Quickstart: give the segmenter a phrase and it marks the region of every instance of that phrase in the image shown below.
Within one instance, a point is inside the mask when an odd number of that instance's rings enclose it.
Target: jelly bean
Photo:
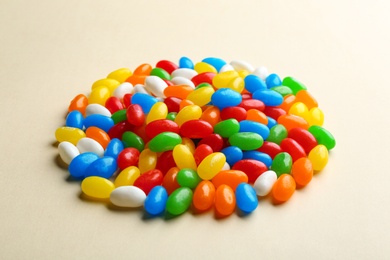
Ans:
[[[248,109],[247,111],[246,120],[250,120],[253,121],[267,125],[268,123],[268,119],[266,115],[262,112],[256,109]]]
[[[161,68],[155,67],[157,68],[153,68],[150,74],[152,76],[156,76],[163,80],[170,80],[170,78],[171,78],[169,73],[165,70]]]
[[[313,176],[313,167],[311,161],[307,158],[301,158],[299,159],[293,163],[292,168],[291,174],[295,181],[298,187],[303,187],[307,185],[311,180]]]
[[[193,195],[193,194],[192,190],[187,187],[181,187],[177,189],[168,197],[168,199],[166,203],[166,208],[167,212],[173,215],[178,215],[183,214],[190,206],[192,201]]]
[[[98,142],[105,150],[110,141],[110,138],[106,132],[99,128],[92,126],[87,129],[85,133],[86,133],[86,137],[88,137]]]
[[[315,171],[321,171],[326,165],[328,161],[328,150],[325,145],[319,144],[311,150],[308,156],[308,158],[311,162]]]
[[[197,169],[197,165],[196,164],[195,159],[191,151],[186,145],[182,144],[177,144],[173,149],[173,157],[176,164],[179,169],[190,168],[195,170]]]
[[[295,191],[296,187],[296,184],[293,177],[291,175],[287,174],[282,174],[273,185],[272,194],[273,197],[276,202],[284,202],[291,198],[291,197]]]
[[[243,108],[248,111],[254,109],[255,109],[259,111],[264,111],[265,107],[264,103],[262,101],[255,99],[249,98],[251,99],[247,99],[243,100],[242,101],[238,106]]]
[[[141,93],[134,93],[136,94],[132,95],[131,102],[133,104],[137,104],[141,106],[144,113],[148,114],[150,110],[153,105],[159,100],[147,94]]]
[[[123,144],[119,139],[115,138],[113,138],[108,144],[105,151],[104,155],[107,156],[113,157],[113,158],[117,159],[117,158],[120,153],[124,148]]]
[[[79,94],[71,101],[69,106],[68,109],[69,112],[76,110],[77,110],[83,114],[84,116],[86,108],[88,104],[88,98],[83,94]]]
[[[163,179],[163,175],[161,171],[157,169],[153,169],[142,174],[135,180],[133,185],[139,188],[144,191],[146,195],[148,195],[151,189],[156,186],[162,184]]]
[[[318,144],[317,141],[313,135],[308,131],[304,129],[300,128],[292,128],[288,133],[288,137],[295,140],[305,151],[307,154]]]
[[[210,87],[211,86],[213,78],[214,78],[216,74],[212,72],[203,72],[205,73],[201,73],[193,77],[191,80],[197,88],[198,88],[200,84],[204,83],[208,83]]]
[[[181,187],[189,187],[187,188],[193,189],[197,187],[197,186],[201,181],[201,180],[196,171],[196,170],[189,168],[183,168],[179,170],[176,177],[177,181]]]
[[[168,197],[168,193],[167,192],[163,186],[158,185],[153,188],[148,195],[145,200],[144,205],[145,211],[152,215],[158,215],[164,212],[166,205]]]
[[[95,153],[96,154],[100,157],[103,156],[104,152],[104,148],[98,142],[93,139],[86,137],[84,137],[79,140],[76,146],[80,152],[80,153],[91,152]]]
[[[245,83],[245,89],[249,91],[251,93],[253,93],[258,90],[266,90],[267,88],[267,86],[264,81],[257,76],[255,75],[249,75],[244,79]]]
[[[214,132],[225,138],[228,138],[234,134],[238,133],[240,130],[240,123],[235,119],[226,119],[228,120],[224,120],[218,123],[214,126]]]
[[[151,69],[152,71],[152,66],[149,64],[145,63],[140,65],[134,70],[133,74],[138,75],[146,75],[144,76],[150,75]]]
[[[272,90],[257,90],[257,91],[253,93],[253,98],[261,101],[267,106],[277,106],[282,104],[283,100],[284,100],[282,95],[279,94],[279,93]]]
[[[157,164],[157,155],[156,153],[149,150],[149,149],[145,149],[140,153],[139,158],[138,166],[141,173],[143,173],[150,170],[155,169]]]
[[[192,60],[186,57],[181,57],[179,61],[179,66],[180,68],[184,68],[193,69],[194,67],[194,65],[192,61],[190,61]]]
[[[234,191],[227,185],[223,184],[216,189],[215,196],[215,208],[218,214],[222,216],[227,216],[232,214],[235,208],[236,204],[236,199],[234,193]]]
[[[140,176],[140,171],[137,167],[133,166],[129,166],[121,171],[116,178],[114,182],[115,187],[126,186],[133,185],[135,180]]]
[[[222,136],[221,136],[218,134],[212,134],[208,136],[199,141],[198,146],[203,144],[207,144],[208,145],[212,148],[214,152],[219,152],[223,148],[224,142]]]
[[[216,68],[215,68],[211,65],[205,62],[199,62],[194,65],[194,69],[198,74],[208,72],[217,73],[217,72]]]
[[[199,165],[202,160],[209,155],[213,153],[213,151],[211,147],[209,145],[205,144],[202,144],[197,146],[194,152],[194,158],[197,165]]]
[[[234,60],[230,62],[230,64],[236,71],[245,70],[251,73],[252,72],[254,71],[254,67],[252,65],[245,61],[239,60]]]
[[[204,120],[208,122],[213,126],[214,126],[220,121],[221,121],[220,115],[220,111],[217,107],[213,106],[209,106],[211,107],[207,107],[202,114],[200,119]]]
[[[266,82],[267,88],[271,88],[273,87],[280,86],[282,85],[282,81],[281,80],[277,74],[270,74],[270,76],[269,74],[265,80]]]
[[[174,122],[170,120],[164,119],[160,119],[162,120],[156,120],[146,125],[145,130],[146,136],[151,139],[155,137],[157,135],[164,132],[168,132],[179,133],[179,126]]]
[[[132,93],[133,89],[134,88],[132,84],[128,82],[123,82],[125,83],[120,84],[114,91],[112,95],[113,96],[118,98],[121,99],[123,98],[125,94],[127,94]]]
[[[278,120],[279,117],[286,114],[286,113],[282,108],[278,107],[266,107],[263,112],[264,112],[265,115],[274,119],[274,120]]]
[[[193,204],[195,208],[201,211],[205,211],[209,209],[213,206],[214,202],[215,192],[215,187],[210,181],[204,180],[199,183],[194,192],[193,197]]]
[[[177,85],[183,85],[191,87],[193,89],[195,89],[195,87],[194,83],[191,81],[192,80],[185,77],[178,76],[174,78],[170,81],[174,84],[173,85],[179,86]]]
[[[267,141],[272,142],[279,144],[280,144],[281,141],[287,137],[288,133],[286,129],[283,125],[279,124],[277,124],[270,129],[270,133],[267,139]]]
[[[93,93],[94,90],[101,88],[102,87],[108,88],[110,94],[111,93],[115,90],[115,88],[119,86],[120,82],[116,80],[108,78],[104,78],[106,79],[101,79],[94,82],[91,88]]]
[[[268,154],[257,151],[245,151],[244,153],[243,151],[242,159],[251,159],[259,161],[265,164],[268,169],[270,167],[272,163],[272,159]]]
[[[69,113],[66,118],[66,123],[64,124],[68,127],[72,127],[76,128],[83,129],[83,118],[84,120],[82,113],[77,110],[74,110]]]
[[[122,136],[122,142],[123,142],[125,147],[132,147],[137,149],[141,152],[144,148],[144,142],[142,138],[133,132],[129,131],[126,131]]]
[[[129,123],[135,126],[142,126],[145,120],[145,115],[141,106],[137,104],[132,104],[127,108],[126,112],[126,116]]]
[[[296,101],[296,97],[293,95],[288,95],[284,97],[284,101],[283,102],[279,107],[285,111],[286,112],[288,112],[291,107]]]
[[[125,109],[121,109],[123,110],[119,110],[110,116],[112,117],[111,118],[114,122],[114,124],[117,124],[124,121],[127,121],[127,110]]]
[[[162,152],[170,150],[173,150],[174,147],[182,142],[182,138],[177,133],[171,132],[164,132],[157,135],[150,140],[148,144],[150,150],[156,152]]]
[[[243,158],[243,153],[241,149],[235,146],[230,146],[221,150],[221,152],[225,155],[226,159],[226,162],[231,166],[232,166],[237,162]]]
[[[270,117],[267,117],[267,122],[268,120],[267,126],[269,129],[276,125],[278,122],[274,119]]]
[[[157,61],[156,68],[160,68],[164,70],[168,73],[171,74],[171,73],[179,68],[179,66],[172,62],[167,60],[162,60],[158,62]]]
[[[234,79],[240,76],[239,75],[236,71],[232,70],[234,71],[228,71],[220,73],[216,75],[215,76],[212,81],[212,85],[217,89],[226,88],[229,83],[230,82]]]
[[[134,86],[133,93],[137,93],[139,88],[139,86],[137,90],[137,86],[140,84],[144,84],[146,77],[145,75],[140,75],[134,74],[125,80],[128,82],[132,84]]]
[[[164,82],[164,80],[157,76],[147,76],[145,80],[145,86],[146,90],[154,95],[154,96],[159,97],[165,97],[164,93],[164,89],[168,86],[166,82]]]
[[[186,78],[190,80],[195,76],[198,74],[195,70],[187,68],[181,68],[172,72],[171,77],[173,78],[172,80],[176,77],[182,77]]]
[[[77,156],[70,162],[69,167],[68,169],[71,176],[75,178],[83,178],[88,167],[90,165],[99,158],[99,156],[93,153],[89,152],[85,153],[82,153]]]
[[[272,142],[264,141],[263,145],[258,149],[256,149],[260,152],[261,152],[268,154],[273,160],[278,153],[282,152],[282,150],[278,144]]]
[[[78,141],[86,136],[85,133],[81,130],[77,128],[69,127],[61,127],[57,129],[55,133],[56,140],[59,142],[67,141],[75,145],[76,145]]]
[[[192,139],[191,139],[187,137],[182,137],[182,144],[188,148],[192,155],[193,153],[194,155],[195,149],[195,144]]]
[[[211,124],[206,121],[202,120],[189,120],[182,124],[181,128],[180,129],[180,133],[182,137],[195,138],[193,139],[200,138],[198,139],[203,138],[213,133],[213,128]]]
[[[105,106],[110,112],[112,114],[120,110],[124,109],[124,107],[122,103],[119,98],[115,97],[112,96],[106,100]]]
[[[113,157],[105,156],[103,157],[98,159],[91,163],[87,168],[84,175],[86,177],[93,176],[97,176],[102,177],[107,179],[114,175],[117,169],[117,165],[116,161]]]
[[[194,119],[198,119],[200,118],[202,114],[202,110],[199,106],[195,105],[189,105],[180,110],[178,114],[176,115],[175,122],[180,126],[185,122]]]
[[[191,101],[196,105],[200,106],[201,107],[209,103],[211,100],[212,95],[215,93],[214,89],[211,87],[201,87],[203,88],[198,88],[190,93],[189,94],[187,97],[187,99]]]
[[[114,184],[111,181],[104,178],[95,176],[91,176],[84,179],[81,184],[81,188],[84,194],[88,196],[89,197],[99,199],[107,199],[109,198],[111,193],[115,188]]]
[[[224,154],[220,152],[214,152],[203,159],[201,163],[199,165],[197,170],[198,172],[199,177],[204,180],[210,180],[223,168],[226,161],[226,158]]]
[[[314,97],[306,90],[301,90],[296,93],[296,102],[301,102],[305,104],[309,110],[315,107],[318,107],[318,103]]]
[[[289,114],[298,116],[303,118],[306,119],[308,118],[309,112],[307,107],[304,103],[300,102],[295,102],[290,108],[288,112]]]
[[[270,131],[266,125],[251,121],[247,120],[244,120],[240,122],[239,125],[240,132],[251,132],[259,134],[264,140],[267,139],[270,133]]]
[[[310,126],[313,125],[322,126],[324,121],[324,115],[322,111],[322,110],[317,107],[313,107],[315,108],[310,109],[309,113],[308,111],[307,121]]]
[[[237,206],[242,212],[246,213],[250,213],[254,211],[257,207],[258,205],[258,201],[257,197],[256,192],[252,186],[246,183],[242,183],[238,185],[236,190],[235,191],[236,202]]]
[[[302,146],[292,138],[285,138],[280,144],[281,149],[285,152],[289,153],[291,155],[293,163],[294,162],[302,157],[306,157],[306,153]]]
[[[241,95],[237,92],[233,90],[226,88],[222,88],[220,89],[219,89],[212,95],[211,100],[214,106],[216,106],[221,110],[224,108],[238,105],[241,103],[242,99]]]
[[[244,159],[239,161],[235,164],[234,165],[232,169],[234,170],[238,170],[244,172],[248,177],[248,181],[249,183],[253,183],[262,173],[268,170],[267,166],[263,163],[259,161],[251,159]]]
[[[89,98],[88,96],[88,103],[91,104],[95,104],[93,103],[99,104],[104,106],[104,105],[106,101],[110,96],[110,90],[108,87],[104,86],[100,86],[95,88],[91,91]]]
[[[297,116],[291,115],[283,115],[279,117],[277,121],[278,123],[284,125],[287,130],[288,131],[293,128],[299,127],[304,129],[308,129],[309,127],[308,123],[302,118]]]
[[[261,67],[255,68],[255,69],[252,73],[257,76],[261,78],[263,80],[265,80],[268,75],[269,75],[268,70],[266,67],[262,66]]]
[[[247,112],[244,108],[240,107],[226,107],[228,108],[224,108],[220,113],[220,116],[222,120],[230,119],[233,118],[239,122],[245,120],[247,117]]]
[[[93,114],[88,116],[84,119],[84,126],[87,128],[94,126],[99,128],[107,132],[111,129],[110,128],[114,126],[114,121],[109,117],[103,115],[97,114]]]
[[[180,103],[180,112],[184,107],[188,106],[193,105],[195,104],[191,101],[186,99],[183,99]]]
[[[138,163],[140,152],[135,148],[129,147],[131,148],[126,148],[122,150],[119,154],[117,158],[117,163],[119,168],[122,170],[130,166],[136,166],[139,164]]]
[[[123,186],[115,188],[111,193],[110,196],[110,200],[113,205],[120,207],[127,207],[134,208],[141,207],[144,203],[146,199],[146,195],[144,191],[141,189],[137,187],[133,186]]]
[[[164,119],[167,117],[168,113],[168,109],[165,103],[161,102],[156,102],[152,107],[149,113],[146,118],[146,123],[148,124],[155,120]]]
[[[130,106],[131,104],[131,102],[132,94],[126,94],[122,97],[124,98],[122,99],[124,107],[122,108],[126,108]],[[106,106],[108,110],[109,108],[107,106],[107,102],[106,100]]]
[[[245,87],[245,83],[244,82],[243,77],[238,77],[231,80],[226,87],[239,93],[243,92]]]
[[[80,154],[80,153],[76,146],[69,142],[65,141],[62,142],[58,144],[58,151],[61,158],[63,162],[69,165],[74,158]]]
[[[179,170],[179,168],[175,167],[171,167],[166,173],[163,179],[163,181],[162,185],[166,190],[169,196],[173,191],[174,191],[180,187],[180,186],[177,181],[176,177]]]
[[[133,130],[134,126],[132,126],[129,122],[125,121],[119,123],[114,125],[107,133],[112,140],[114,138],[121,139],[124,132]]]
[[[254,183],[253,187],[255,190],[258,196],[265,196],[269,194],[272,189],[273,186],[277,179],[277,175],[274,171],[270,170],[263,173],[258,177]]]
[[[271,90],[272,90],[279,93],[280,94],[284,97],[288,95],[291,95],[292,94],[292,90],[289,88],[285,86],[275,86],[277,87],[272,87]]]
[[[143,76],[143,79],[142,84],[135,84],[132,92],[132,95],[138,93],[150,95],[150,91],[149,93],[148,90],[143,86],[145,85],[143,85],[146,78],[146,76]]]
[[[219,73],[222,73],[228,71],[235,71],[234,67],[229,64],[225,64],[224,67],[223,65],[219,71]]]
[[[225,61],[219,58],[213,57],[209,57],[205,58],[201,61],[207,63],[211,65],[218,71],[227,63]]]
[[[221,170],[212,180],[212,182],[216,189],[217,188],[224,184],[229,186],[234,192],[240,183],[247,183],[248,181],[248,177],[243,171],[237,170]]]
[[[107,78],[108,78],[116,80],[121,83],[123,82],[132,75],[132,72],[127,68],[122,68],[115,70],[108,74]]]
[[[332,134],[329,131],[324,128],[320,126],[319,126],[314,125],[309,127],[308,131],[314,136],[318,143],[323,145],[329,150],[333,149],[335,147],[336,143],[336,141]]]
[[[272,163],[271,168],[278,176],[279,177],[283,174],[290,174],[292,165],[292,159],[291,155],[285,152],[280,152],[282,153],[278,153],[274,158]]]
[[[290,77],[285,77],[283,80],[282,85],[289,87],[293,92],[294,96],[295,95],[300,91],[303,90],[307,90],[306,86],[305,86],[300,82],[294,78]]]
[[[190,93],[194,91],[194,90],[191,86],[185,85],[175,85],[171,86],[168,86],[168,87],[164,89],[164,95],[167,97],[174,97],[182,99],[188,98],[187,97]]]
[[[166,119],[171,121],[175,121],[177,114],[176,112],[170,112],[170,114],[169,112],[166,118]]]
[[[233,134],[229,138],[229,142],[231,145],[239,147],[242,150],[252,150],[260,148],[263,144],[263,139],[259,134],[250,132],[241,132]]]

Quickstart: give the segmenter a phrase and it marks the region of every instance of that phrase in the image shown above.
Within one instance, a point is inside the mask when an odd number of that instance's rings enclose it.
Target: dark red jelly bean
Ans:
[[[285,110],[279,107],[272,107],[268,106],[264,109],[263,113],[269,117],[274,118],[272,119],[278,120],[279,117],[286,114]]]
[[[268,154],[272,159],[279,153],[283,151],[282,150],[278,144],[272,142],[264,141],[263,145],[258,149],[257,150],[264,153]]]
[[[159,68],[163,69],[169,73],[170,74],[172,74],[173,71],[179,68],[176,64],[170,61],[166,60],[162,60],[158,62],[157,61],[156,67]]]
[[[157,120],[153,121],[146,125],[145,129],[145,133],[147,137],[147,138],[151,139],[155,137],[157,135],[164,132],[173,132],[179,134],[180,129],[178,125],[178,124],[171,120],[165,119],[159,119],[161,120]]]
[[[225,120],[233,118],[240,122],[240,121],[245,120],[247,116],[247,112],[246,111],[243,107],[229,107],[222,109],[222,111],[220,113],[221,120]]]
[[[122,139],[122,135],[127,131],[132,131],[134,127],[130,123],[126,121],[123,121],[118,123],[111,128],[110,129],[107,134],[109,135],[110,139],[117,138],[121,140]]]
[[[129,94],[125,94],[123,97],[123,100],[124,108],[128,108],[131,104],[131,100],[132,94],[128,93]]]
[[[182,137],[186,137],[194,139],[200,139],[205,137],[213,133],[213,127],[209,122],[202,120],[189,120],[182,124],[180,128],[180,134]]]
[[[128,167],[133,166],[137,166],[138,164],[139,157],[140,153],[137,148],[128,147],[130,148],[126,148],[119,153],[117,160],[118,167],[122,170]]]
[[[242,107],[246,110],[252,109],[256,109],[260,111],[263,111],[265,107],[264,103],[262,101],[254,99],[243,99],[241,103],[237,106]]]
[[[112,96],[106,100],[105,106],[112,114],[120,110],[124,109],[124,106],[120,99],[114,96]]]
[[[244,172],[248,177],[248,182],[253,184],[255,180],[263,173],[268,170],[267,166],[262,162],[256,160],[250,159],[244,159],[235,163],[232,169],[235,170],[239,170]]]
[[[315,138],[310,132],[305,129],[301,128],[292,128],[288,133],[288,137],[293,139],[302,146],[306,153],[307,154],[309,154],[312,149],[318,144],[316,139]]]
[[[171,168],[176,166],[176,164],[173,157],[173,153],[172,150],[170,150],[162,153],[158,158],[157,162],[156,169],[158,169],[165,175]]]
[[[139,176],[135,181],[133,185],[139,188],[144,191],[147,196],[148,194],[152,188],[158,185],[161,185],[163,181],[163,175],[161,171],[157,169],[153,169],[153,170],[148,171]]]
[[[222,137],[218,134],[209,134],[211,135],[207,136],[200,140],[200,141],[198,144],[198,145],[205,144],[209,145],[212,148],[213,152],[219,152],[224,146],[224,142],[225,142]]]
[[[169,112],[179,112],[180,110],[180,104],[182,100],[183,99],[181,99],[174,97],[169,97],[165,98],[164,102],[167,106]]]
[[[216,74],[212,72],[203,72],[205,73],[201,73],[193,77],[191,80],[194,84],[196,86],[197,86],[202,83],[207,83],[211,85],[212,85],[212,80],[215,76]]]
[[[128,122],[133,125],[136,126],[142,126],[145,120],[145,115],[143,111],[141,106],[137,104],[131,104],[127,109],[126,113]]]
[[[291,155],[293,162],[303,157],[306,157],[306,155],[305,151],[300,144],[293,139],[291,138],[286,138],[281,141],[280,146],[283,151],[288,153]]]
[[[202,160],[209,155],[213,153],[213,149],[208,145],[206,144],[202,144],[198,146],[197,146],[194,152],[194,156],[196,164],[199,165]]]

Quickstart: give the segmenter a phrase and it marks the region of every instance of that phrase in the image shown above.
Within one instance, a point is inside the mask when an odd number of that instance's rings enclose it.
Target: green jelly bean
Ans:
[[[251,132],[240,132],[234,134],[229,137],[229,141],[230,145],[235,146],[236,146],[242,150],[254,150],[260,148],[263,144],[263,139],[259,134]]]
[[[305,85],[304,85],[300,82],[294,78],[292,77],[285,77],[283,80],[282,85],[285,86],[289,87],[292,91],[294,95],[296,95],[298,91],[302,90],[306,90],[307,89]]]
[[[272,142],[279,144],[280,144],[282,140],[286,138],[288,134],[287,129],[281,124],[277,124],[270,129],[270,133],[267,139],[267,141]]]
[[[168,114],[166,118],[167,119],[173,121],[175,120],[177,113],[178,112],[172,112],[168,113]]]
[[[334,137],[329,131],[322,127],[317,125],[313,125],[309,127],[308,131],[314,136],[318,143],[323,145],[329,150],[333,149],[335,147],[336,143],[336,141]]]
[[[177,174],[177,178],[176,176],[177,181],[181,187],[187,187],[193,189],[197,187],[197,186],[202,180],[198,175],[196,171],[196,170],[189,168],[183,168],[185,169],[181,169]]]
[[[277,92],[283,96],[283,97],[287,95],[293,94],[293,92],[290,87],[284,86],[275,86],[277,87],[272,87],[271,90],[273,90]]]
[[[162,152],[170,150],[173,150],[174,147],[179,144],[182,143],[182,138],[177,133],[171,132],[164,132],[155,136],[149,143],[149,149],[154,152]]]
[[[183,213],[188,209],[191,204],[193,196],[193,193],[191,189],[187,187],[181,187],[177,189],[168,197],[168,199],[166,205],[166,209],[170,214],[175,215],[179,215]]]
[[[111,115],[111,119],[115,122],[113,123],[116,124],[120,122],[126,121],[127,119],[126,113],[126,109],[122,109],[124,110],[119,110]]]
[[[286,152],[280,152],[282,153],[278,153],[274,158],[271,165],[271,170],[272,170],[276,173],[278,177],[283,174],[290,174],[292,166],[292,158],[290,154]]]
[[[224,138],[229,138],[230,136],[239,132],[240,128],[239,122],[235,119],[234,118],[230,119],[224,120],[218,123],[214,126],[214,133],[221,135]]]
[[[213,86],[208,83],[202,83],[198,85],[197,84],[196,89],[204,87],[211,87]]]
[[[133,132],[130,131],[126,131],[122,136],[122,142],[123,142],[125,147],[131,147],[135,148],[140,151],[140,152],[144,150],[144,146],[145,146],[143,139],[139,136]]]
[[[159,77],[164,80],[170,80],[171,78],[170,74],[168,72],[161,68],[153,68],[150,73],[150,75],[156,76]]]

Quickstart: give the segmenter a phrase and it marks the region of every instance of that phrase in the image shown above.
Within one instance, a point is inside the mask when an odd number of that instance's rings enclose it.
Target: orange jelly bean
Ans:
[[[279,107],[283,109],[284,111],[288,112],[290,108],[296,101],[296,96],[292,95],[286,95],[283,102]]]
[[[97,127],[93,126],[90,126],[86,131],[86,137],[88,137],[93,139],[96,141],[105,149],[110,141],[111,140],[108,134],[103,130]]]
[[[250,109],[247,111],[246,120],[254,121],[265,125],[269,124],[268,123],[268,119],[266,115],[262,112],[256,109]]]
[[[276,202],[284,202],[288,200],[293,194],[296,188],[296,184],[294,178],[289,174],[282,174],[277,180],[274,184],[272,191],[272,195]]]
[[[296,102],[301,102],[305,104],[309,110],[314,107],[318,107],[318,103],[314,97],[306,90],[301,90],[297,92],[296,97]]]
[[[180,110],[181,110],[185,107],[188,106],[193,105],[195,104],[191,101],[186,99],[183,99],[180,103],[179,108],[180,106]]]
[[[288,131],[294,128],[295,128],[299,127],[307,130],[309,127],[309,125],[306,120],[298,116],[290,115],[283,115],[278,118],[278,123],[284,125],[287,130]]]
[[[235,211],[236,200],[234,192],[228,185],[222,184],[216,189],[215,198],[215,208],[218,214],[222,216],[227,216],[233,213],[234,209]]]
[[[84,116],[85,114],[86,108],[88,104],[88,100],[87,96],[83,94],[79,94],[71,101],[68,110],[70,112],[76,110],[80,111]]]
[[[203,111],[203,112],[200,119],[201,119],[208,122],[209,123],[213,126],[219,122],[221,121],[220,114],[220,109],[214,106],[211,106],[209,107]]]
[[[199,183],[194,192],[193,199],[193,204],[195,208],[201,211],[204,211],[209,209],[213,206],[215,194],[215,187],[210,181],[204,180]]]
[[[235,191],[238,185],[243,182],[248,183],[248,177],[243,171],[237,170],[223,170],[218,173],[212,180],[212,182],[216,188],[224,184],[228,185],[233,191]]]
[[[133,73],[133,75],[141,75],[146,76],[150,75],[151,72],[153,68],[150,64],[144,63],[146,64],[142,64],[135,69]]]
[[[311,180],[313,176],[313,167],[311,162],[308,158],[304,157],[299,159],[293,163],[292,168],[291,174],[295,181],[298,187],[302,187],[308,184]]]
[[[169,195],[174,191],[179,188],[180,188],[180,186],[177,181],[176,178],[177,175],[179,171],[179,168],[177,167],[171,167],[165,175],[163,179],[162,185],[166,190]]]
[[[164,89],[164,95],[167,97],[174,97],[182,99],[186,99],[189,94],[194,91],[194,88],[190,86],[186,85],[172,85],[174,86],[169,86]]]
[[[127,82],[131,83],[132,85],[143,84],[144,84],[146,78],[147,77],[143,75],[139,75],[133,74],[133,75],[129,77],[126,81]]]

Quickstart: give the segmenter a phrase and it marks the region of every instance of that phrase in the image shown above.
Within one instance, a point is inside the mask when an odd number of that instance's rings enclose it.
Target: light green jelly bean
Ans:
[[[318,143],[324,145],[329,151],[335,147],[336,143],[336,141],[334,137],[329,131],[324,128],[320,126],[314,125],[313,125],[309,127],[308,131],[314,136]]]
[[[183,213],[188,209],[191,204],[193,196],[193,193],[191,189],[187,187],[181,187],[177,189],[168,197],[168,199],[166,205],[166,209],[170,214],[175,215],[179,215]]]
[[[263,144],[263,139],[259,134],[251,132],[240,132],[234,134],[229,137],[229,141],[230,145],[235,146],[236,146],[242,150],[254,150],[260,148]]]
[[[111,117],[114,122],[114,124],[116,124],[120,122],[125,121],[127,120],[126,109],[121,109],[123,110],[119,110],[111,115]]]
[[[277,92],[283,96],[283,97],[287,95],[293,94],[293,92],[290,87],[284,86],[275,86],[277,87],[272,87],[271,90],[273,90]]]
[[[196,89],[204,87],[211,87],[213,86],[208,83],[200,83],[200,84],[196,86]]]
[[[285,77],[283,80],[282,85],[285,86],[289,87],[292,91],[294,95],[296,95],[298,91],[303,90],[307,90],[306,86],[304,85],[300,82],[294,78],[292,77]]]
[[[271,165],[271,170],[272,170],[276,173],[278,177],[282,174],[290,174],[292,166],[292,158],[290,154],[285,152],[280,152],[282,153],[278,153],[274,158]]]
[[[288,134],[287,129],[281,124],[277,124],[270,129],[270,133],[267,139],[267,141],[272,142],[279,144],[280,144],[282,140],[286,138]]]
[[[175,112],[172,112],[168,113],[168,114],[166,118],[167,119],[173,121],[175,120],[177,113]]]
[[[171,78],[170,74],[168,72],[161,68],[153,68],[150,73],[150,75],[159,77],[164,80],[170,80]]]
[[[183,168],[185,169],[181,169],[177,174],[177,178],[176,176],[177,181],[181,187],[187,187],[191,189],[192,189],[196,188],[199,183],[200,183],[202,179],[200,178],[195,170],[190,168]]]
[[[226,119],[228,120],[224,120],[218,123],[214,126],[214,133],[218,134],[225,138],[229,138],[232,135],[239,132],[240,128],[239,122],[235,119]]]
[[[140,152],[144,150],[144,142],[142,138],[133,132],[130,131],[126,131],[122,136],[122,142],[123,142],[125,147],[131,147],[135,148],[140,151]]]
[[[171,150],[177,145],[182,143],[182,138],[177,133],[169,132],[164,132],[155,136],[149,143],[149,149],[154,152],[162,152],[166,151]]]

